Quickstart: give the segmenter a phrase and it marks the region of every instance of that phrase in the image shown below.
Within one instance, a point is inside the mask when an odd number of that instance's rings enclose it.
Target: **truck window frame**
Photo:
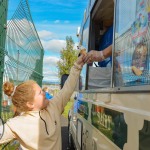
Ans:
[[[85,89],[84,89],[79,92],[85,93],[83,92],[88,92],[92,93],[99,92],[114,93],[119,92],[140,92],[138,91],[146,92],[150,91],[150,85],[146,85],[132,86],[124,87],[126,86],[115,86],[114,83],[114,56],[115,40],[115,33],[113,33],[113,37],[112,52],[112,61],[111,82],[111,86],[107,88],[103,88],[91,89],[88,90],[88,78],[89,66],[88,64],[86,68]],[[82,32],[81,37],[82,40],[79,42],[82,42],[81,45],[83,42],[83,34],[84,28],[86,24],[88,19],[90,19],[89,24],[89,35],[87,47],[87,51],[89,51],[91,48],[92,43],[91,39],[93,38],[91,33],[92,23],[93,14],[92,13],[94,10],[94,6],[96,6],[96,3],[100,2],[98,1],[94,1],[96,2],[93,4],[94,5],[89,7],[93,7],[88,9],[90,13],[86,14],[86,19],[82,22],[82,26],[81,31]],[[116,2],[114,4],[114,29],[113,29],[115,32],[116,24],[116,14],[117,4],[116,4],[118,0],[116,0]],[[95,11],[94,13],[96,13]]]

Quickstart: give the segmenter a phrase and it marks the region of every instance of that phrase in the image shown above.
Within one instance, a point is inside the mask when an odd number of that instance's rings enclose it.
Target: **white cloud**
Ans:
[[[45,50],[46,50],[57,53],[61,51],[63,47],[64,49],[66,45],[66,41],[64,40],[52,39],[54,40],[49,40],[47,41],[41,40],[43,46]]]
[[[55,20],[54,23],[56,23],[56,24],[61,22],[59,21],[61,20]]]
[[[58,57],[48,56],[44,56],[44,60],[43,63],[45,66],[50,65],[48,66],[54,65],[52,66],[56,65],[56,64],[59,60],[59,58]]]
[[[66,24],[70,23],[71,22],[67,20],[63,22],[65,23]]]
[[[74,49],[76,50],[80,50],[76,47],[80,44],[79,43],[75,43],[74,45]]]
[[[53,77],[52,74],[49,78],[49,76],[44,76],[43,81],[56,82],[56,83],[59,82],[59,78],[58,78],[54,75]]]
[[[46,81],[50,81],[54,80],[59,81],[58,75],[58,71],[56,67],[57,65],[58,60],[59,62],[59,58],[58,57],[48,56],[44,56],[43,67],[43,73],[44,79],[42,80]]]
[[[53,31],[53,32],[55,36],[55,40],[56,38],[59,39],[65,39],[66,36],[72,36],[75,42],[79,40],[78,39],[76,36],[76,32],[78,28],[79,24],[73,23],[74,22],[69,22],[66,20],[67,21],[60,23],[62,24],[58,23],[56,24],[55,22],[55,24],[51,22],[46,22],[48,23],[43,22],[37,23],[36,26],[39,31],[44,30],[42,29],[49,31]]]
[[[38,31],[39,36],[41,40],[43,39],[44,40],[48,40],[55,37],[54,33],[51,32],[46,30],[40,30],[42,31]]]

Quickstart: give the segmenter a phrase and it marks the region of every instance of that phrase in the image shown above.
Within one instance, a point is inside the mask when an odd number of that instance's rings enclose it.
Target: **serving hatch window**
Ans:
[[[114,70],[115,86],[132,86],[149,85],[150,83],[150,29],[150,0],[128,0],[124,1],[118,0],[116,2],[116,17],[115,38],[114,66]]]
[[[89,43],[89,51],[93,50],[98,51],[105,51],[112,45],[113,37],[113,30],[114,10],[114,1],[112,0],[104,0],[100,1],[96,1],[96,2],[91,12],[90,34]],[[87,89],[89,90],[105,88],[111,88],[111,82],[112,62],[112,56],[109,56],[105,58],[105,59],[98,62],[95,61],[88,65],[88,70]],[[111,50],[113,49],[108,49]]]

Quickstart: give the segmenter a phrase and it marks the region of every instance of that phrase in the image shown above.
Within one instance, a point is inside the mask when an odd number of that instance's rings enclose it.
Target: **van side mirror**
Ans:
[[[0,118],[0,140],[2,138],[4,131],[4,123],[1,117]]]
[[[61,78],[61,89],[62,89],[65,83],[65,82],[67,79],[69,75],[70,74],[63,74]]]

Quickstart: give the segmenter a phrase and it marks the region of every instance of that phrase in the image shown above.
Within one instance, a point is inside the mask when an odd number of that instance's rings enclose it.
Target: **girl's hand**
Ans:
[[[81,57],[80,55],[76,61],[77,65],[80,65],[81,67],[85,64],[84,60],[86,56],[87,55],[81,55]]]
[[[100,51],[92,50],[91,51],[87,53],[86,57],[84,58],[84,62],[90,64],[88,63],[93,63],[91,62],[95,61],[97,62],[102,61],[102,57],[101,56]]]

